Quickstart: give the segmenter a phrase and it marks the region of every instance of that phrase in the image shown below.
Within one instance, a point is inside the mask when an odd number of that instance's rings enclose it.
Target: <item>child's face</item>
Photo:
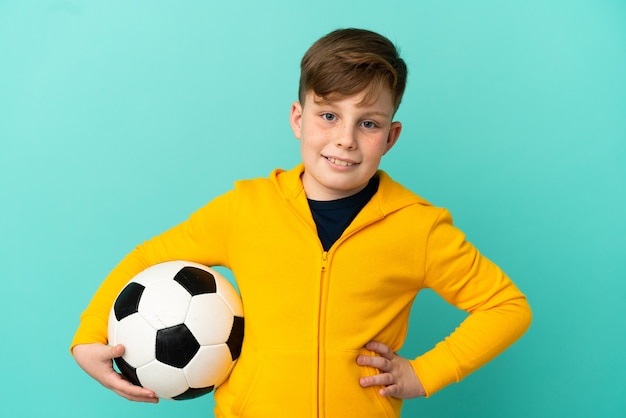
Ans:
[[[365,104],[361,102],[365,92],[331,102],[320,101],[311,90],[307,93],[304,107],[297,101],[292,106],[290,120],[295,137],[300,140],[302,160],[305,168],[302,180],[307,197],[314,200],[333,200],[353,195],[365,187],[378,168],[382,157],[396,142],[400,134],[401,126],[400,122],[391,122],[394,111],[391,91],[384,88],[374,102]]]

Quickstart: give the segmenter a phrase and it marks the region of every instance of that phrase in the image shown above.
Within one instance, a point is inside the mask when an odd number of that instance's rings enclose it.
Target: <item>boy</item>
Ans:
[[[215,392],[216,417],[399,417],[403,399],[430,395],[448,384],[459,380],[497,355],[526,331],[532,314],[524,296],[502,271],[478,252],[453,225],[448,211],[435,207],[398,184],[378,168],[381,158],[398,140],[402,125],[392,119],[401,101],[406,81],[406,67],[390,40],[370,31],[347,29],[332,32],[314,43],[302,59],[299,98],[291,107],[290,124],[301,145],[302,164],[288,171],[274,170],[268,178],[237,182],[234,189],[208,203],[185,222],[133,250],[113,271],[103,283],[85,312],[71,348],[77,363],[95,379],[122,396],[135,401],[157,402],[152,391],[131,385],[114,372],[110,361],[123,353],[123,346],[106,347],[106,320],[115,296],[130,278],[148,266],[168,260],[179,259],[229,267],[236,278],[245,308],[246,326],[242,353],[230,378]],[[419,289],[430,287],[452,304],[470,313],[455,332],[428,352],[409,361],[397,355],[405,339],[410,308]]]

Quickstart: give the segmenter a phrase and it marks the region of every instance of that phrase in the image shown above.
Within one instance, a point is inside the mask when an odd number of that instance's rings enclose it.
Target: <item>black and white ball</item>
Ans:
[[[244,324],[242,302],[237,292],[229,282],[214,270],[199,264],[183,261],[171,261],[152,266],[135,276],[119,294],[110,313],[108,325],[109,345],[124,344],[125,355],[114,360],[121,373],[134,384],[151,389],[160,398],[180,400],[195,398],[210,392],[226,380],[241,352]]]

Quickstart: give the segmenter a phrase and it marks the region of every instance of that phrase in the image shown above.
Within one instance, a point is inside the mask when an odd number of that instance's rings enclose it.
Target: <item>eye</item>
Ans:
[[[361,123],[364,128],[370,129],[378,127],[377,126],[377,124],[375,122],[371,121],[365,121]]]
[[[329,121],[334,121],[336,118],[334,114],[330,113],[324,113],[321,115],[324,120]]]

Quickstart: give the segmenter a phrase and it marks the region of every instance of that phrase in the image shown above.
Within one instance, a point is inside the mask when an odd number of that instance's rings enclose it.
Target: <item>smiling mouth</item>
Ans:
[[[330,162],[333,164],[346,167],[355,165],[358,163],[349,161],[341,160],[336,158],[330,157],[323,157],[325,158]]]

